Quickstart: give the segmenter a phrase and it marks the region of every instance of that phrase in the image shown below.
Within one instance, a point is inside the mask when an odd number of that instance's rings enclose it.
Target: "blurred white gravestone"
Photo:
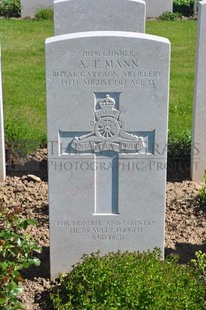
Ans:
[[[146,4],[146,16],[149,17],[159,17],[162,13],[167,12],[172,12],[173,10],[173,0],[144,0]]]
[[[165,195],[166,175],[166,155],[156,149],[164,149],[167,141],[169,72],[170,44],[167,39],[138,33],[101,31],[99,32],[84,32],[53,37],[46,40],[47,116],[48,140],[49,181],[50,239],[51,277],[54,278],[58,273],[67,272],[74,263],[78,262],[82,255],[100,250],[102,254],[112,251],[131,251],[152,249],[157,246],[164,252]]]
[[[55,35],[59,35],[63,34],[88,31],[120,31],[145,32],[146,7],[144,1],[140,0],[70,0],[56,0],[54,3],[54,31]]]
[[[191,161],[191,177],[193,181],[203,181],[204,171],[206,168],[206,88],[205,84],[206,78],[206,35],[205,37],[206,29],[206,1],[199,1],[198,18],[198,33],[196,55],[196,63],[195,86],[194,102],[193,113],[193,129],[192,138]]]
[[[21,17],[25,18],[26,17],[34,17],[37,10],[40,9],[52,8],[53,10],[53,0],[21,0]]]
[[[1,46],[0,48],[0,182],[3,182],[5,179],[6,175],[6,171],[5,154],[5,149],[4,132],[4,126],[3,109],[3,103],[2,86],[2,78],[1,61]]]

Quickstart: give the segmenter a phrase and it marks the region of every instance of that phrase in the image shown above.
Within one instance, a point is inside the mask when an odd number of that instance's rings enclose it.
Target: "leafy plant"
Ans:
[[[137,253],[110,253],[102,257],[97,253],[89,255],[84,255],[82,263],[78,263],[71,272],[59,278],[60,284],[54,290],[51,296],[55,309],[62,310],[72,309],[85,310],[101,310],[134,309],[143,310],[147,309],[154,310],[169,310],[173,309],[178,310],[204,310],[206,305],[204,298],[205,294],[205,287],[199,277],[199,272],[190,266],[183,266],[177,265],[177,256],[170,256],[164,262],[160,258],[160,251],[156,250],[152,252]]]
[[[24,156],[29,153],[37,149],[40,145],[40,143],[44,144],[46,141],[46,134],[43,138],[40,133],[40,125],[39,127],[34,125],[33,116],[32,111],[26,112],[25,110],[26,117],[22,119],[20,117],[19,119],[17,115],[12,115],[12,113],[10,113],[9,118],[5,118],[5,130],[7,134],[6,137],[6,145],[7,149],[14,150],[20,156]],[[31,114],[28,113],[30,112]]]
[[[206,285],[206,253],[201,252],[203,251],[198,251],[195,253],[196,259],[192,259],[191,262],[199,272],[200,272],[203,279]]]
[[[173,11],[174,13],[178,12],[180,13],[184,16],[192,16],[194,12],[195,2],[195,0],[174,0],[173,3]]]
[[[1,205],[0,210],[0,310],[18,310],[22,308],[20,303],[17,300],[17,295],[23,291],[22,287],[19,284],[23,279],[20,272],[23,268],[27,268],[31,265],[40,266],[40,260],[33,256],[33,251],[40,252],[41,248],[23,231],[30,225],[36,224],[34,220],[28,220],[20,217],[20,214],[22,211],[21,207],[18,206],[10,208],[2,207]]]
[[[182,14],[178,12],[175,13],[166,11],[167,12],[163,12],[159,17],[160,20],[169,21],[173,21],[177,20],[181,18]]]
[[[199,192],[200,199],[200,203],[206,205],[206,169],[204,174],[203,181],[203,185]]]
[[[191,148],[191,133],[185,131],[185,132],[175,136],[169,132],[168,141],[168,159],[171,160],[175,161],[178,160],[190,160]]]
[[[175,5],[189,5],[195,1],[193,0],[174,0],[173,3]]]
[[[38,9],[35,14],[35,18],[38,20],[48,20],[52,21],[53,19],[53,10],[50,8],[47,8],[43,9]]]
[[[14,17],[20,17],[21,13],[21,7],[20,0],[1,0],[0,3],[0,16],[3,16],[7,18]]]

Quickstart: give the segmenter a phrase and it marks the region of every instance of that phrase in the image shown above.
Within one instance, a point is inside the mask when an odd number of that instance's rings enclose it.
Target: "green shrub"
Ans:
[[[195,0],[174,0],[173,3],[173,12],[176,13],[176,12],[180,13],[184,16],[193,16],[194,12]]]
[[[173,3],[175,5],[190,5],[190,3],[194,3],[194,0],[174,0]]]
[[[1,0],[0,3],[0,16],[3,16],[7,18],[14,17],[20,17],[21,15],[21,7],[20,0]]]
[[[201,252],[203,251],[200,251],[200,250],[195,253],[196,258],[192,260],[191,261],[191,262],[195,267],[201,274],[202,278],[206,285],[206,253]]]
[[[53,19],[53,10],[50,8],[47,8],[43,9],[38,9],[35,14],[35,18],[38,20],[48,20],[52,21]]]
[[[169,21],[173,21],[177,20],[181,18],[182,14],[178,12],[175,13],[166,11],[167,12],[163,12],[162,15],[161,14],[159,18],[160,20]]]
[[[10,113],[8,118],[5,118],[6,145],[6,148],[10,150],[11,152],[15,151],[15,152],[19,157],[23,157],[27,154],[32,152],[40,147],[40,145],[46,143],[46,133],[43,138],[39,129],[39,125],[35,120],[33,115],[31,111],[25,113],[25,117],[20,119],[18,115]]]
[[[23,233],[26,228],[31,224],[36,223],[32,220],[28,220],[20,217],[19,215],[22,211],[20,207],[14,207],[10,208],[0,207],[0,310],[17,310],[22,309],[21,304],[17,300],[17,295],[23,291],[22,287],[18,284],[23,280],[20,273],[23,268],[27,268],[33,264],[39,266],[40,262],[38,258],[33,257],[33,251],[40,252],[40,247],[27,235]]]
[[[190,266],[181,266],[177,264],[177,257],[171,256],[164,261],[160,260],[160,254],[157,249],[153,252],[137,253],[110,253],[102,257],[97,253],[83,256],[83,262],[75,265],[72,271],[64,276],[60,276],[60,284],[54,290],[51,295],[54,307],[59,310],[75,309],[82,310],[114,310],[118,309],[123,310],[134,309],[143,310],[169,310],[173,309],[178,310],[204,310],[206,305],[204,298],[205,294],[205,288],[203,282],[201,281],[199,272]]]
[[[200,200],[200,204],[202,205],[206,205],[206,169],[205,171],[203,181],[204,182],[202,187],[199,192]]]
[[[185,160],[189,161],[190,160],[191,150],[191,140],[192,142],[191,133],[186,131],[183,134],[183,132],[178,135],[175,136],[169,132],[168,141],[168,159],[172,161],[181,160]]]

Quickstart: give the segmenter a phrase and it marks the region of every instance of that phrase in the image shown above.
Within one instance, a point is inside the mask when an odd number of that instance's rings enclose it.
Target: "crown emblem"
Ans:
[[[98,101],[98,103],[100,107],[100,109],[96,110],[95,113],[96,119],[98,120],[103,117],[109,116],[112,117],[117,120],[119,117],[120,113],[121,112],[114,108],[115,104],[115,100],[108,95],[110,94],[107,94],[104,98]]]
[[[113,108],[115,104],[115,100],[108,95],[110,94],[108,94],[102,99],[98,101],[100,102],[98,102],[101,108],[102,109],[106,107],[110,107]]]

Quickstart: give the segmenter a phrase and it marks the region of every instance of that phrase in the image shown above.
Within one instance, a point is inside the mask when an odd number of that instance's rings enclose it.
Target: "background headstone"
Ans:
[[[54,3],[54,31],[55,35],[78,32],[91,31],[122,31],[145,32],[145,20],[146,16],[145,7],[145,2],[140,0],[56,0]]]
[[[1,61],[1,47],[0,50],[0,182],[4,181],[5,180],[6,172],[5,154],[5,149],[4,132],[4,126],[3,109],[3,103],[2,86],[2,78]]]
[[[146,4],[146,16],[149,17],[159,17],[162,13],[167,11],[172,12],[173,10],[173,0],[144,0]]]
[[[193,131],[192,135],[191,164],[191,177],[193,181],[203,181],[204,171],[206,168],[206,89],[205,85],[206,77],[206,35],[205,37],[206,29],[206,1],[199,1],[198,18],[198,35],[196,53],[196,63],[195,86],[194,102],[193,113]]]
[[[46,39],[47,115],[49,179],[50,237],[51,277],[54,278],[60,272],[65,272],[85,254],[100,250],[102,254],[111,251],[130,251],[151,249],[158,247],[164,250],[165,195],[166,173],[166,155],[164,151],[167,141],[169,70],[170,45],[167,39],[138,33],[120,32],[105,32],[101,31],[70,34]]]
[[[21,17],[34,17],[36,12],[38,9],[53,8],[53,0],[21,0]]]

